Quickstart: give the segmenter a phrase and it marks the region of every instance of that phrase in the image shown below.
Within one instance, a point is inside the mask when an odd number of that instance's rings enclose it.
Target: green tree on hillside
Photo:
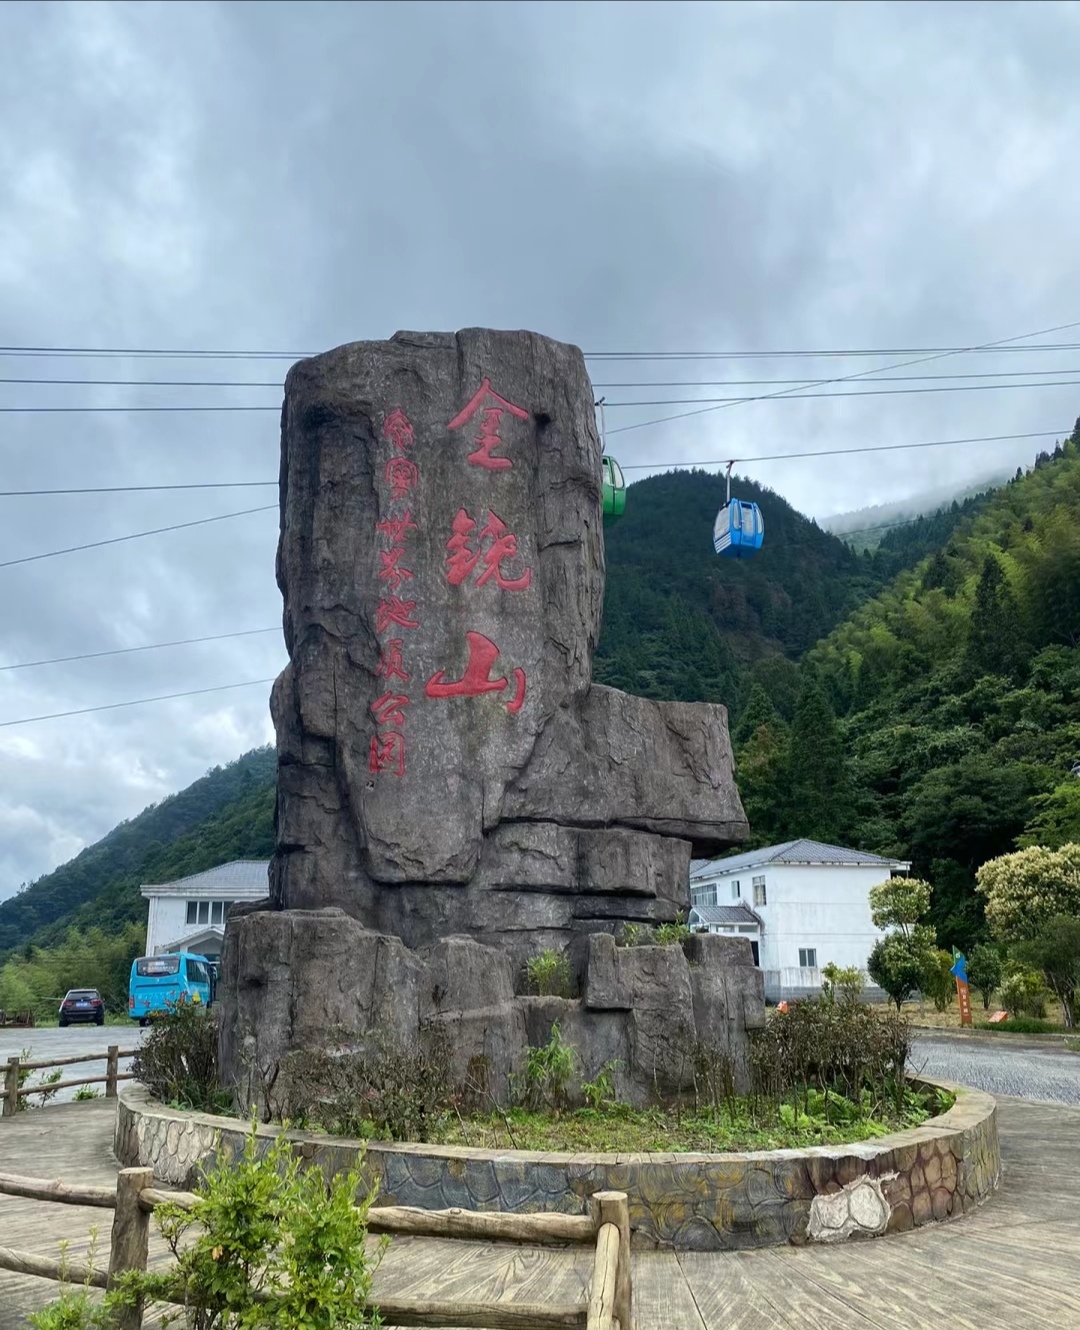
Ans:
[[[815,682],[807,681],[799,698],[792,726],[786,766],[786,824],[791,837],[803,836],[827,842],[843,839],[851,821],[851,790],[844,744],[835,716],[824,694]]]
[[[1020,626],[1016,603],[998,559],[989,553],[983,563],[972,606],[967,639],[966,662],[973,677],[986,674],[1012,675],[1022,657],[1022,644],[1018,641]]]

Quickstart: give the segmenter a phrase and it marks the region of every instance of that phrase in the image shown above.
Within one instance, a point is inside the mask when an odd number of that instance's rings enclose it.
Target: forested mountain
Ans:
[[[803,657],[796,702],[790,680],[779,692],[760,679],[736,726],[738,778],[758,844],[797,835],[842,841],[909,860],[934,886],[933,914],[941,942],[969,946],[982,930],[981,902],[973,892],[975,869],[987,859],[1030,842],[1056,846],[1080,833],[1080,422],[1072,438],[1001,489],[935,551],[860,608]]]
[[[121,825],[64,865],[0,903],[0,955],[30,941],[43,946],[53,945],[71,925],[82,928],[94,925],[109,929],[126,922],[145,920],[146,904],[138,893],[141,883],[167,881],[235,859],[268,857],[272,850],[275,758],[272,748],[255,749],[227,766],[216,768],[178,794],[172,795]]]
[[[750,560],[718,559],[712,549],[713,521],[727,494],[724,477],[693,469],[650,477],[629,487],[625,517],[606,532],[607,578],[603,626],[594,670],[597,680],[643,696],[661,699],[723,701],[736,713],[749,688],[751,665],[780,686],[792,672],[783,662],[797,660],[851,611],[882,589],[898,571],[915,563],[946,540],[959,523],[985,500],[977,498],[887,532],[875,551],[860,553],[798,512],[778,494],[743,478],[733,478],[732,493],[760,505],[766,532],[763,549]]]

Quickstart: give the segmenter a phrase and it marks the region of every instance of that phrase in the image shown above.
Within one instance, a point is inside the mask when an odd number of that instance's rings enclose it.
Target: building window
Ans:
[[[198,901],[198,924],[203,925],[209,923],[210,901],[206,900]]]
[[[188,901],[186,905],[186,925],[194,925],[197,921],[197,917],[198,901]]]
[[[816,948],[799,948],[799,963],[802,968],[817,968]]]
[[[741,886],[740,881],[736,880],[731,883],[731,893],[732,899],[741,899]]]
[[[764,906],[767,902],[765,880],[764,876],[753,877],[752,883],[753,887],[753,902],[755,907],[760,906]]]
[[[691,900],[693,905],[713,906],[717,905],[717,890],[715,884],[695,887],[691,889]]]

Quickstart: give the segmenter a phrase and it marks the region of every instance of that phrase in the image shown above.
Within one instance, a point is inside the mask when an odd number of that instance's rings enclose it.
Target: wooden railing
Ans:
[[[535,1245],[587,1244],[595,1247],[588,1300],[582,1303],[551,1305],[517,1302],[477,1303],[396,1297],[370,1300],[369,1306],[380,1311],[384,1324],[405,1327],[470,1327],[474,1330],[553,1330],[558,1327],[580,1327],[584,1330],[632,1330],[632,1290],[628,1201],[625,1192],[601,1191],[590,1197],[590,1214],[577,1216],[558,1213],[519,1214],[460,1210],[427,1211],[409,1207],[371,1207],[367,1213],[367,1229],[374,1233],[510,1242]],[[162,1191],[153,1186],[153,1169],[141,1167],[120,1170],[115,1188],[70,1185],[63,1182],[0,1173],[0,1193],[49,1202],[114,1209],[108,1271],[103,1271],[0,1246],[0,1269],[107,1290],[123,1272],[147,1269],[150,1215],[155,1207],[167,1202],[190,1210],[198,1199],[191,1193]],[[120,1330],[142,1330],[143,1309],[126,1309],[118,1323]]]
[[[7,1116],[16,1114],[20,1097],[43,1093],[50,1094],[65,1088],[105,1083],[105,1098],[116,1098],[118,1080],[134,1079],[133,1073],[119,1071],[119,1060],[133,1056],[137,1049],[121,1050],[118,1045],[111,1045],[106,1052],[70,1055],[44,1060],[22,1060],[18,1057],[9,1058],[5,1066],[0,1115]],[[106,1060],[107,1070],[104,1076],[75,1077],[38,1086],[20,1085],[24,1073],[36,1070],[53,1069],[74,1064]]]

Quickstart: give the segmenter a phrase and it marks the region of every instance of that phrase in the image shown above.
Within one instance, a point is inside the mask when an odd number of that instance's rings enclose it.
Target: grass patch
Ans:
[[[1013,1017],[994,1024],[977,1022],[975,1026],[980,1032],[1032,1034],[1066,1034],[1070,1032],[1069,1027],[1051,1021],[1028,1017]]]
[[[445,1120],[433,1143],[464,1145],[482,1148],[601,1153],[666,1151],[671,1152],[744,1152],[862,1141],[920,1124],[951,1106],[955,1098],[943,1092],[923,1092],[908,1088],[901,1111],[879,1110],[875,1116],[863,1116],[859,1107],[838,1096],[825,1097],[813,1090],[807,1092],[811,1114],[783,1104],[779,1115],[761,1114],[749,1100],[736,1101],[735,1113],[713,1113],[669,1106],[634,1109],[624,1105],[609,1105],[601,1109],[582,1108],[562,1114],[513,1108],[502,1114],[477,1114]]]

